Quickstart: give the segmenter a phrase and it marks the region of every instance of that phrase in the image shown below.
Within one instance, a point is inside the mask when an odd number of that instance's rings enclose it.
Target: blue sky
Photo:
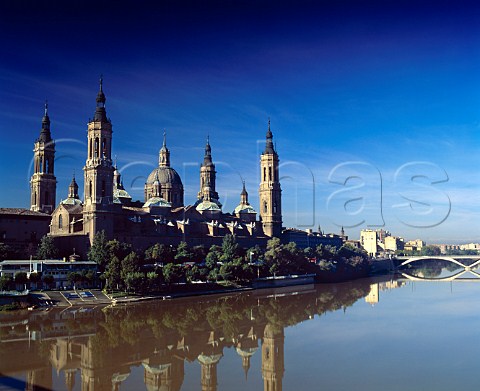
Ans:
[[[108,113],[114,128],[114,147],[127,189],[135,199],[143,199],[143,181],[156,164],[165,128],[173,166],[183,178],[186,204],[194,203],[199,184],[198,171],[207,134],[210,138],[218,175],[217,185],[225,211],[232,211],[238,202],[243,177],[252,203],[258,209],[259,157],[269,118],[280,157],[285,225],[339,232],[341,225],[348,226],[346,233],[356,239],[360,228],[381,226],[407,239],[422,238],[430,242],[467,242],[480,240],[479,206],[480,92],[480,7],[474,3],[446,1],[431,2],[389,1],[272,2],[241,2],[229,1],[136,3],[117,1],[114,6],[105,2],[44,2],[4,1],[0,7],[0,133],[4,147],[0,159],[0,207],[28,207],[33,143],[40,130],[44,101],[48,98],[52,135],[57,141],[57,201],[66,197],[68,184],[74,169],[83,194],[83,167],[86,156],[86,122],[93,116],[99,75],[103,73]]]

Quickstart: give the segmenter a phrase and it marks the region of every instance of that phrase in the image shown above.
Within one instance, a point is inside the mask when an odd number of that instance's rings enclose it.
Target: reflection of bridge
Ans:
[[[433,278],[413,276],[407,273],[401,272],[402,276],[413,281],[461,281],[466,282],[471,281],[480,282],[480,274],[473,270],[480,267],[480,256],[466,255],[463,256],[459,255],[454,255],[452,256],[411,256],[413,257],[403,256],[397,257],[397,260],[402,261],[397,267],[397,270],[407,265],[415,262],[428,260],[433,261],[437,260],[450,262],[457,265],[463,269],[463,270],[451,276],[438,278]],[[475,276],[474,278],[461,278],[465,273],[469,273]],[[472,260],[474,262],[470,265],[466,265],[459,260]]]

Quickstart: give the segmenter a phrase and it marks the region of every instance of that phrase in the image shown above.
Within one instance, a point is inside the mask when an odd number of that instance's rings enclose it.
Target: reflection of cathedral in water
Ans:
[[[144,383],[148,391],[168,391],[181,390],[184,378],[184,369],[185,361],[197,361],[201,367],[201,391],[217,391],[217,367],[223,356],[223,349],[233,347],[241,358],[240,362],[247,380],[251,357],[258,352],[258,336],[262,339],[261,357],[262,363],[262,375],[264,382],[264,390],[281,391],[284,368],[284,338],[283,329],[277,331],[274,326],[266,324],[261,331],[252,326],[246,334],[239,335],[232,343],[225,343],[224,336],[211,331],[206,341],[192,339],[188,345],[183,337],[175,346],[169,344],[160,349],[156,347],[150,352],[123,355],[112,353],[103,367],[96,357],[97,348],[93,339],[84,337],[58,338],[49,346],[48,354],[49,362],[27,372],[27,391],[53,390],[52,368],[58,374],[63,373],[66,390],[70,391],[74,389],[78,371],[82,391],[107,390],[119,390],[123,382],[130,376],[131,366],[142,366],[144,373]],[[257,335],[258,331],[264,334]]]
[[[261,374],[264,391],[282,391],[285,368],[284,329],[329,311],[335,311],[349,306],[368,294],[370,285],[366,281],[338,285],[290,287],[292,294],[277,290],[261,290],[249,293],[213,298],[176,299],[171,301],[146,303],[142,305],[96,309],[60,308],[24,314],[17,319],[0,318],[0,354],[10,360],[0,360],[0,372],[5,377],[24,377],[27,383],[25,389],[30,391],[60,389],[89,391],[126,389],[136,383],[135,388],[160,391],[181,390],[185,383],[191,384],[193,371],[190,363],[199,366],[198,378],[194,379],[195,389],[210,391],[225,387],[225,380],[219,377],[219,367],[229,367],[229,376],[233,375],[240,389],[247,388]],[[223,356],[229,348],[236,356]],[[251,365],[258,365],[255,371],[251,372]],[[140,372],[143,384],[139,384]]]

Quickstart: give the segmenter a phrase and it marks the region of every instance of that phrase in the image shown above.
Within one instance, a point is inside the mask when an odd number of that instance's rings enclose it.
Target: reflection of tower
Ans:
[[[50,130],[50,120],[48,114],[48,105],[45,103],[45,112],[42,121],[42,127],[39,138],[35,141],[34,148],[34,172],[30,180],[31,190],[31,211],[37,211],[51,213],[56,205],[56,179],[54,174],[55,142],[52,140]]]
[[[267,324],[265,328],[262,344],[262,376],[264,380],[264,391],[282,391],[282,383],[284,371],[284,335],[283,328],[280,330],[276,330],[274,326]]]
[[[238,342],[236,349],[237,353],[242,357],[242,366],[244,370],[245,374],[245,379],[249,378],[248,377],[248,373],[250,366],[250,359],[255,353],[258,349],[258,342],[257,337],[252,327],[251,327],[247,336]]]
[[[201,377],[202,391],[215,391],[217,388],[217,365],[223,355],[222,348],[219,343],[218,336],[212,331],[209,338],[208,345],[210,345],[207,349],[200,354],[197,358],[201,365]]]
[[[27,374],[27,379],[26,384],[25,391],[40,391],[51,390],[53,389],[52,374],[52,369],[49,364],[48,367],[40,369],[29,371]]]
[[[366,302],[372,305],[372,306],[379,302],[379,284],[377,283],[375,284],[371,284],[370,286],[370,290],[369,294],[365,297],[365,302]]]
[[[148,391],[176,391],[180,390],[184,377],[184,360],[178,357],[173,356],[168,349],[156,351],[156,355],[143,362],[144,370],[144,381]]]
[[[68,391],[72,391],[74,389],[75,383],[75,378],[77,370],[75,369],[68,369],[64,371],[65,377],[65,382],[66,388]]]
[[[264,151],[261,156],[260,166],[261,172],[261,179],[259,191],[260,205],[260,216],[263,226],[263,230],[266,236],[271,237],[280,237],[282,226],[281,199],[281,190],[279,176],[279,160],[278,155],[274,148],[273,141],[273,136],[270,127],[270,121],[269,121],[266,139],[266,146]]]

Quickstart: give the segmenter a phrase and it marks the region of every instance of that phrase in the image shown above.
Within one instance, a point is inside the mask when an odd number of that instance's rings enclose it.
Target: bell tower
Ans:
[[[264,234],[269,237],[280,237],[282,226],[281,199],[281,188],[279,178],[279,159],[273,144],[273,136],[270,127],[270,119],[268,125],[268,130],[266,136],[266,144],[265,149],[261,156],[260,165],[260,171],[261,179],[259,191],[260,207],[260,218],[262,222]]]
[[[111,214],[113,211],[113,181],[114,169],[111,156],[112,146],[112,126],[111,122],[106,115],[105,105],[106,99],[103,89],[103,80],[101,77],[99,90],[96,100],[96,109],[93,119],[89,121],[87,131],[87,157],[84,169],[84,232],[89,234],[91,242],[96,232],[105,230],[107,237],[113,236],[113,217]]]
[[[34,171],[30,181],[31,193],[31,210],[46,213],[52,213],[56,206],[56,178],[54,174],[55,144],[51,137],[50,128],[50,120],[48,114],[48,104],[46,101],[44,115],[42,121],[42,128],[39,137],[34,144]]]
[[[209,143],[209,139],[207,136],[207,143],[206,141],[204,160],[201,165],[200,172],[200,190],[198,193],[197,197],[199,201],[197,203],[204,201],[210,201],[215,203],[221,208],[221,204],[219,201],[219,196],[216,190],[216,176],[215,165],[212,160],[211,151],[211,147]]]

